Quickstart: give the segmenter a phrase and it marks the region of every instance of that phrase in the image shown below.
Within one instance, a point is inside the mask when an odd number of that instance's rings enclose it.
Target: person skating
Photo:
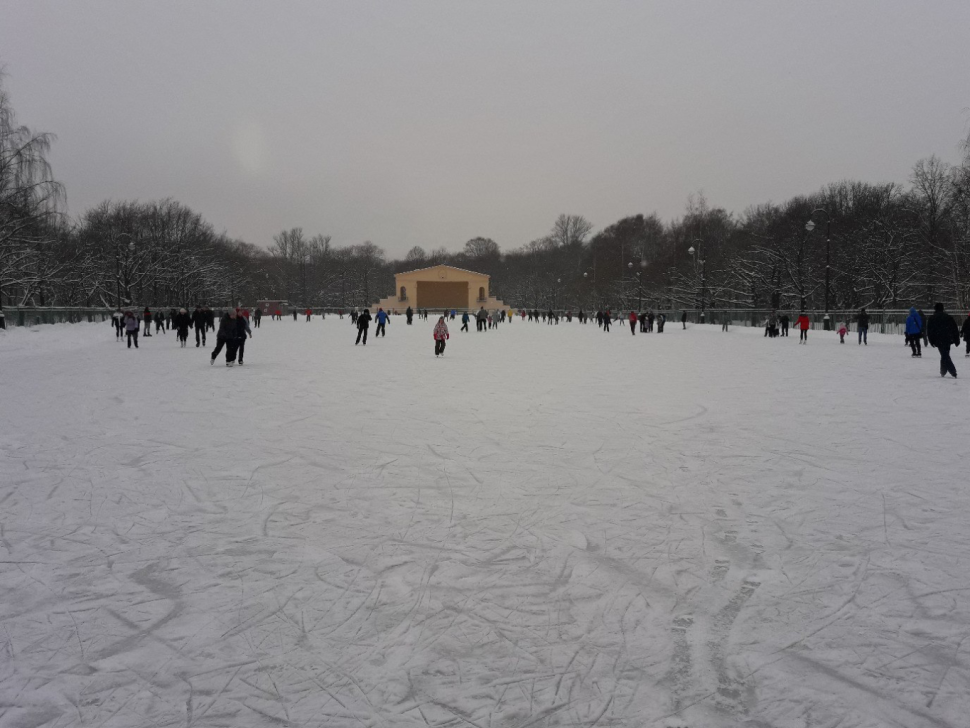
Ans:
[[[445,317],[441,316],[434,328],[433,335],[435,342],[435,357],[443,356],[446,344],[446,342],[450,337]]]
[[[176,330],[177,338],[180,343],[180,348],[185,348],[187,343],[189,326],[193,322],[186,309],[182,308],[175,315],[172,320],[172,327]]]
[[[195,329],[196,347],[205,346],[206,342],[207,316],[205,312],[201,307],[197,305],[191,317],[192,323]]]
[[[223,314],[217,334],[217,345],[210,357],[210,364],[213,364],[224,346],[226,351],[226,367],[234,366],[239,344],[239,318],[235,308],[231,308]]]
[[[376,315],[377,326],[374,339],[375,338],[383,336],[386,338],[386,331],[385,327],[388,320],[388,316],[386,312],[384,312],[383,308],[380,308]]]
[[[155,325],[155,331],[156,335],[160,330],[164,334],[166,332],[165,328],[165,324],[164,315],[161,310],[157,310],[154,315],[153,318]]]
[[[215,313],[207,306],[203,306],[203,311],[205,319],[205,323],[207,330],[215,332]]]
[[[954,345],[958,346],[960,342],[960,334],[955,321],[950,315],[945,312],[942,302],[936,302],[934,312],[927,323],[927,334],[931,346],[937,348],[941,355],[940,369],[941,377],[945,377],[948,372],[956,379],[957,373],[949,352],[950,346]]]
[[[682,312],[682,314],[681,321],[683,330],[686,330],[687,314],[686,310]]]
[[[124,315],[125,317],[125,328],[127,340],[127,348],[131,348],[133,342],[136,349],[138,348],[138,340],[140,325],[138,320],[131,311],[126,311]]]
[[[721,312],[722,332],[729,332],[729,324],[730,318],[728,312]]]
[[[178,312],[175,308],[171,308],[169,312],[166,323],[166,328],[170,329],[174,327],[174,319]]]
[[[921,320],[922,335],[923,341],[923,347],[927,349],[930,345],[928,337],[927,322],[927,317],[921,308],[916,310]]]
[[[356,316],[356,322],[358,330],[358,333],[355,345],[363,343],[366,347],[369,324],[372,319],[368,308],[365,308],[365,310]]]
[[[144,332],[143,336],[146,338],[152,336],[151,331],[151,326],[153,318],[152,314],[149,308],[146,306],[143,313],[144,327]]]
[[[787,314],[782,314],[779,319],[781,326],[781,336],[788,337],[789,333],[789,329],[790,319]]]
[[[609,333],[612,321],[612,317],[607,309],[603,316],[603,330]]]
[[[807,314],[803,311],[795,321],[795,325],[800,331],[799,344],[807,344],[808,332],[810,325],[810,320]]]
[[[261,323],[262,313],[260,308],[256,308],[253,314],[253,323],[255,328],[260,328]]]
[[[911,349],[913,358],[921,358],[921,339],[923,335],[922,320],[918,312],[915,307],[911,307],[905,323],[905,332],[906,340]]]
[[[468,332],[469,330],[468,326],[470,319],[468,312],[467,311],[462,314],[461,320],[462,324],[460,331]]]
[[[966,350],[965,357],[970,357],[970,312],[967,316],[962,325],[962,333],[966,346]]]
[[[407,325],[412,325],[413,314],[413,310],[409,305],[405,313],[406,317],[406,321]]]
[[[633,311],[631,311],[628,317],[629,323],[630,325],[631,335],[636,335],[636,328],[639,316]]]
[[[666,316],[662,313],[658,313],[656,317],[657,333],[663,333],[664,325],[666,321]]]
[[[237,307],[236,311],[237,315],[236,320],[237,326],[238,358],[239,365],[243,367],[243,363],[246,340],[252,337],[252,333],[248,319]]]
[[[477,326],[477,331],[480,332],[486,331],[486,327],[488,315],[484,307],[481,307],[476,316]]]
[[[845,344],[845,336],[848,332],[848,329],[845,323],[841,323],[839,327],[837,332],[840,338],[840,344]]]
[[[864,344],[867,345],[867,335],[870,317],[865,308],[863,306],[857,318],[857,327],[859,343],[860,345]]]
[[[116,341],[120,341],[124,339],[125,316],[119,307],[112,315],[112,321],[116,334]]]

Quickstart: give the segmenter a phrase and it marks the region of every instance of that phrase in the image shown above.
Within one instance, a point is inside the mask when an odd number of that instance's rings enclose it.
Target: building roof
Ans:
[[[397,275],[401,275],[414,273],[431,270],[438,268],[446,268],[483,277],[490,278],[489,274],[486,274],[445,264],[438,264],[433,266],[405,271],[394,274]]]

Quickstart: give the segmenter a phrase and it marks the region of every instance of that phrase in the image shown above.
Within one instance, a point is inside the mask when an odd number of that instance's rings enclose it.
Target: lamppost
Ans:
[[[636,272],[635,275],[637,281],[638,293],[638,306],[637,310],[638,312],[642,310],[642,273],[645,269],[647,265],[646,261],[642,257],[642,252],[639,266],[640,264],[641,271]],[[627,269],[632,272],[634,265],[632,261],[627,264]]]
[[[699,263],[700,267],[701,292],[700,301],[700,322],[704,324],[705,316],[706,282],[705,273],[705,262],[700,249],[703,242],[699,239],[695,239],[690,242],[697,244],[697,250],[691,245],[687,252],[694,258],[695,272]]]
[[[554,302],[557,312],[559,307],[559,302],[558,298],[560,293],[561,283],[561,278],[557,278],[557,282],[556,293]]]
[[[824,307],[825,313],[823,319],[823,329],[827,331],[831,329],[831,323],[829,313],[830,279],[830,268],[831,214],[824,208],[817,208],[811,212],[810,218],[805,225],[805,229],[810,233],[814,230],[815,224],[811,217],[820,212],[825,214],[826,218],[826,245],[825,278]]]

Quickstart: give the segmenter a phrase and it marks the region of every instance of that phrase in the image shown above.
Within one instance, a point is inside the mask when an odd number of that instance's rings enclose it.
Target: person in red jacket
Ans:
[[[313,309],[307,308],[305,312],[306,317],[306,321],[309,322],[311,321],[312,311],[312,310]]]
[[[800,335],[799,344],[803,344],[807,343],[807,336],[810,326],[810,322],[809,318],[805,312],[801,312],[794,325],[800,330]]]
[[[435,342],[435,353],[436,357],[443,356],[444,350],[446,345],[446,341],[449,337],[449,331],[444,316],[441,316],[433,331],[433,335]]]
[[[632,310],[629,315],[629,321],[632,335],[635,335],[636,331],[636,327],[638,320],[637,314]]]

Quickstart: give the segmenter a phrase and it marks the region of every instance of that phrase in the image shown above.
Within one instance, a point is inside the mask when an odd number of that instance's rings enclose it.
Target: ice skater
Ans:
[[[637,314],[632,310],[629,315],[629,320],[631,335],[635,335],[637,326],[638,318]]]
[[[863,306],[857,318],[857,323],[858,341],[859,345],[867,345],[867,336],[870,318],[865,308]]]
[[[949,350],[951,345],[959,346],[960,340],[960,334],[955,321],[950,315],[945,312],[943,303],[937,302],[935,306],[935,311],[927,323],[927,334],[931,346],[937,348],[941,355],[940,368],[941,377],[945,377],[948,372],[952,377],[957,378],[957,373],[950,356]]]
[[[970,313],[968,313],[966,318],[963,323],[961,331],[966,345],[965,357],[970,357]]]
[[[848,329],[845,323],[841,323],[838,329],[838,333],[840,340],[840,344],[845,344],[845,336],[848,332]]]
[[[140,324],[138,320],[130,310],[125,313],[125,328],[127,339],[127,348],[131,348],[133,342],[136,349],[138,348],[138,340]]]
[[[799,344],[807,344],[808,332],[810,325],[810,320],[807,314],[803,310],[796,320],[795,325],[800,331]]]
[[[207,316],[204,310],[197,304],[191,317],[192,323],[195,329],[196,347],[205,346],[206,342]]]
[[[188,331],[191,324],[191,318],[185,309],[181,308],[172,319],[172,328],[176,330],[177,338],[180,344],[180,348],[185,348],[188,337]]]
[[[365,308],[363,312],[356,316],[356,322],[358,330],[358,333],[355,345],[362,343],[366,346],[369,327],[369,324],[372,319],[368,308]]]
[[[682,312],[682,314],[681,321],[683,330],[686,330],[687,314],[686,310]]]
[[[112,321],[116,334],[116,341],[120,341],[124,339],[124,334],[125,316],[119,307],[112,315]]]
[[[161,310],[157,310],[154,315],[153,319],[156,327],[155,331],[156,335],[160,330],[163,334],[166,332],[165,325],[165,319],[164,315]]]
[[[406,325],[412,325],[412,321],[414,312],[410,305],[409,305],[405,312],[406,318]]]
[[[153,318],[149,308],[146,306],[143,313],[144,327],[144,337],[147,338],[152,336],[151,331],[151,326]]]
[[[468,332],[469,330],[468,326],[470,318],[467,311],[462,314],[461,320],[462,324],[460,331]]]
[[[386,331],[385,327],[389,319],[388,314],[384,312],[383,308],[379,308],[376,317],[377,326],[374,339],[383,336],[386,338]]]
[[[905,333],[906,341],[909,345],[912,351],[911,358],[921,358],[921,340],[923,335],[922,320],[918,312],[915,307],[911,307],[905,323]]]
[[[262,313],[261,309],[256,308],[253,314],[253,322],[254,328],[260,328]]]
[[[435,341],[435,357],[443,356],[447,340],[450,338],[445,316],[441,316],[434,328],[433,333],[433,337]]]

